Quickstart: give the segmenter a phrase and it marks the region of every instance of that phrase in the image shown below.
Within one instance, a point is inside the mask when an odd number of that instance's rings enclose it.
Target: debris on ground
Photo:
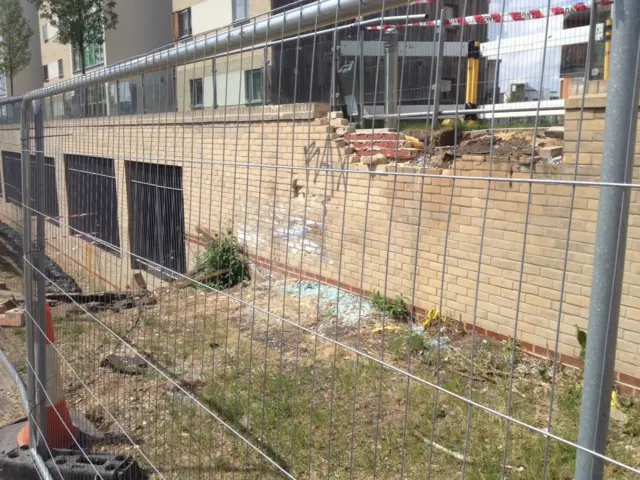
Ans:
[[[464,156],[469,157],[473,156],[484,157],[491,155],[495,162],[507,162],[514,161],[520,164],[530,165],[533,155],[534,162],[541,161],[548,165],[554,166],[562,163],[562,154],[563,140],[555,137],[550,137],[541,132],[537,134],[534,145],[533,129],[521,130],[494,130],[494,132],[482,130],[462,132],[456,147],[449,145],[436,145],[427,151],[425,155],[420,156],[411,161],[410,165],[423,166],[434,168],[451,168],[454,158],[460,159]]]
[[[349,293],[336,287],[323,285],[317,282],[303,281],[295,284],[283,286],[283,290],[287,293],[301,298],[314,299],[318,299],[318,307],[321,313],[327,316],[337,317],[344,326],[354,326],[365,317],[367,317],[372,311],[372,306],[369,300]]]
[[[110,292],[91,294],[47,295],[47,300],[52,308],[52,313],[55,318],[63,318],[69,315],[82,315],[88,313],[97,313],[107,311],[113,311],[118,312],[138,307],[149,306],[155,305],[158,301],[153,293],[145,292],[133,294],[129,293]]]
[[[49,281],[45,283],[47,292],[61,293],[61,291],[68,292],[81,292],[80,288],[74,279],[63,271],[60,266],[48,257],[45,257],[45,276]],[[14,267],[19,269],[22,264],[23,260],[22,246],[23,242],[22,235],[6,223],[0,221],[0,238],[5,256],[9,260],[11,260]]]
[[[130,375],[140,375],[146,373],[148,363],[136,356],[121,356],[112,354],[107,356],[100,362],[100,366],[104,368],[109,368],[118,373]]]

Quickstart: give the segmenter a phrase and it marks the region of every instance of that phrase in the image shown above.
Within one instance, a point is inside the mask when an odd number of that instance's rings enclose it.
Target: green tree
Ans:
[[[41,17],[47,20],[52,26],[57,28],[57,39],[59,43],[70,45],[80,54],[82,73],[86,73],[86,51],[87,47],[104,43],[104,32],[115,28],[118,22],[118,16],[115,11],[116,2],[112,0],[30,0],[37,5]]]
[[[9,86],[9,95],[14,95],[14,77],[29,64],[31,57],[31,53],[29,49],[29,42],[33,32],[28,22],[24,16],[22,7],[18,0],[0,0],[0,70],[8,80]]]

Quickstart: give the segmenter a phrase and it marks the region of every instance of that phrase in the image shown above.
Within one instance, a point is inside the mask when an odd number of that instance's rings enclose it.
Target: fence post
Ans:
[[[44,103],[43,99],[33,100],[35,151],[35,190],[36,240],[35,254],[36,278],[36,303],[35,316],[38,327],[36,334],[40,340],[36,344],[36,373],[39,379],[37,400],[38,404],[37,419],[43,440],[46,438],[46,398],[44,394],[47,380],[46,366],[46,343],[43,339],[46,331],[45,308],[45,232],[44,205],[45,201],[44,180]]]
[[[578,442],[580,446],[601,454],[605,454],[609,422],[611,396],[613,381],[628,220],[631,190],[627,187],[602,186],[599,201],[589,317],[585,368]],[[640,3],[636,0],[617,0],[613,7],[614,15],[610,78],[608,86],[604,142],[601,175],[601,182],[628,183],[632,182],[632,173],[638,111],[638,86],[637,75],[640,33]],[[603,477],[604,461],[580,449],[577,454],[575,480],[585,480]]]
[[[21,127],[21,168],[23,228],[23,273],[25,308],[25,318],[27,334],[27,393],[29,405],[29,414],[28,419],[30,431],[35,432],[39,431],[35,427],[36,392],[34,343],[35,341],[33,321],[33,291],[32,286],[33,272],[31,267],[33,255],[32,254],[30,196],[31,191],[30,178],[30,153],[29,148],[30,118],[31,112],[29,100],[22,100],[20,117]],[[30,436],[30,447],[36,448],[38,441],[35,433]]]
[[[358,42],[359,50],[358,48],[359,64],[358,70],[359,76],[358,80],[359,82],[359,103],[360,101],[359,120],[360,128],[364,128],[364,117],[365,113],[364,106],[364,95],[365,75],[364,70],[365,66],[364,47],[364,30],[359,27],[358,30]]]
[[[444,22],[452,17],[452,9],[449,7],[443,7],[440,13],[438,32],[438,38],[436,66],[435,83],[432,87],[434,94],[434,99],[432,117],[432,136],[439,120],[439,115],[441,91],[444,49],[446,28]]]
[[[396,29],[392,28],[384,33],[385,61],[385,80],[384,99],[385,127],[391,129],[396,129],[398,126],[398,118],[394,115],[398,113],[398,33]]]

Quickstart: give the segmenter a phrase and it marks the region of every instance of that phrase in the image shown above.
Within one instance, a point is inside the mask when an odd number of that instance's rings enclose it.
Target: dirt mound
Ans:
[[[521,131],[494,131],[493,137],[489,131],[466,132],[463,136],[458,149],[458,155],[488,155],[492,152],[494,157],[515,157],[531,155],[534,149],[534,136],[532,130],[525,130]],[[553,146],[563,146],[562,140],[546,137],[539,133],[535,141],[535,149]]]

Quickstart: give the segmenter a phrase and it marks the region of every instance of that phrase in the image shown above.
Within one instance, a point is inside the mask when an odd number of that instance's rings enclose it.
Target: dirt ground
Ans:
[[[555,435],[576,442],[582,379],[579,371],[526,355],[517,345],[470,334],[447,312],[430,312],[428,325],[408,316],[399,321],[377,307],[377,302],[309,281],[254,268],[250,280],[220,294],[204,286],[164,287],[152,292],[158,303],[125,309],[96,311],[87,304],[71,309],[63,303],[53,308],[56,342],[67,404],[90,420],[99,432],[90,450],[134,456],[152,478],[182,479],[221,478],[284,478],[284,471],[296,478],[428,478],[445,479],[457,477],[464,465],[469,478],[488,479],[540,479],[545,468],[552,479],[572,479],[575,449],[499,416],[506,415],[542,431],[550,427]],[[640,467],[640,410],[633,400],[616,396],[618,418],[610,424],[608,455],[633,467]],[[25,329],[1,329],[0,343],[24,374]],[[21,418],[18,397],[0,370],[0,408],[3,422]],[[609,464],[606,478],[633,479],[633,473]],[[20,289],[20,279],[0,268],[0,279]],[[133,369],[124,373],[106,359],[120,358]],[[487,408],[470,407],[468,398]]]
[[[491,145],[493,141],[493,156],[501,158],[530,156],[534,150],[534,141],[533,130],[516,130],[514,131],[495,131],[493,137],[489,132],[481,131],[472,131],[464,133],[458,152],[459,155],[488,155],[491,151]],[[544,136],[544,129],[541,129],[536,138],[535,143],[535,149],[554,146],[563,146],[563,140]]]
[[[435,149],[427,148],[428,156],[428,164],[433,167],[449,168],[454,157],[460,158],[464,155],[478,155],[487,156],[491,154],[496,162],[518,162],[521,157],[530,157],[541,148],[557,146],[563,146],[563,140],[545,136],[545,128],[540,128],[537,133],[534,145],[534,129],[494,130],[493,134],[488,130],[479,130],[459,131],[457,141],[451,130],[436,131],[438,138],[445,139],[444,143],[435,140]],[[425,138],[428,144],[430,137],[424,130],[409,130],[402,132],[420,139]],[[419,158],[413,163],[421,163],[425,159]]]
[[[14,380],[1,361],[0,364],[0,426],[6,425],[26,417]],[[0,347],[9,360],[16,368],[24,370],[26,355],[26,347],[24,333],[24,329],[16,329],[0,327]],[[23,292],[22,278],[16,271],[14,264],[2,256],[0,250],[0,281],[6,284],[8,290],[19,294]]]
[[[25,414],[17,388],[13,379],[2,363],[0,361],[0,426],[4,426],[15,422],[25,417]],[[5,337],[0,331],[0,338]]]
[[[295,278],[254,271],[254,280],[220,294],[205,288],[164,288],[155,292],[159,304],[115,312],[71,314],[60,312],[55,319],[59,347],[65,359],[63,370],[68,404],[82,411],[105,435],[93,448],[97,450],[132,454],[153,476],[169,478],[203,478],[211,474],[228,479],[241,472],[248,478],[282,478],[282,470],[298,478],[395,478],[401,473],[407,478],[447,478],[458,475],[466,452],[469,478],[499,478],[504,468],[507,478],[541,479],[546,450],[549,478],[571,478],[576,450],[479,407],[470,408],[464,397],[542,430],[551,424],[554,433],[571,441],[576,441],[581,387],[581,372],[530,357],[515,345],[465,333],[464,328],[445,312],[426,327],[395,320],[372,306],[370,301]],[[609,454],[637,468],[640,463],[640,414],[630,399],[620,399],[620,410],[627,419],[611,424]],[[109,355],[130,356],[141,369],[135,374],[122,374],[102,361]],[[609,465],[607,478],[632,478],[631,472]],[[272,462],[257,454],[261,450]]]

